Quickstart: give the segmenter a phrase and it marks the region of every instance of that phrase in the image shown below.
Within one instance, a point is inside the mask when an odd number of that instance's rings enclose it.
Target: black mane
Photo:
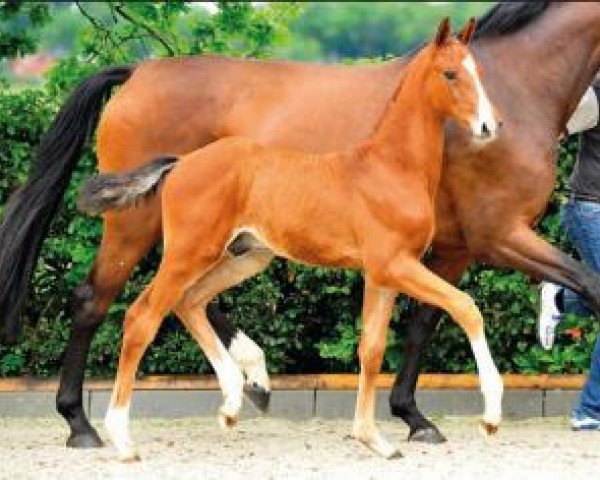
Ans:
[[[477,25],[473,37],[475,39],[505,35],[516,32],[530,23],[542,15],[553,2],[523,2],[501,1],[496,4],[487,12],[477,19]],[[426,44],[426,41],[409,50],[404,56],[410,58],[417,54]]]
[[[496,3],[491,9],[478,19],[476,30],[474,34],[474,38],[497,36],[513,33],[519,30],[533,21],[543,14],[551,4],[551,2],[515,2],[508,1]]]

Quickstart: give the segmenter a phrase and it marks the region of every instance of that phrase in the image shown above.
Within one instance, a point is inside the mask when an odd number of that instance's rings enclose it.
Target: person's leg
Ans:
[[[596,341],[594,350],[592,354],[591,367],[585,384],[580,396],[578,403],[573,410],[571,422],[573,428],[578,430],[583,429],[600,429],[600,336]]]
[[[595,202],[569,201],[564,210],[563,219],[563,224],[568,237],[585,263],[596,271],[600,271],[600,204]],[[600,429],[600,337],[596,342],[592,357],[590,371],[578,402],[573,409],[571,422],[574,429]],[[564,312],[581,315],[591,315],[591,311],[579,297],[570,290],[565,289],[563,295]]]
[[[583,261],[595,271],[600,272],[600,204],[593,202],[583,202],[570,200],[565,206],[562,212],[562,224],[567,236],[579,253]],[[562,319],[564,313],[571,313],[583,316],[594,313],[580,296],[571,290],[548,282],[543,282],[541,286],[540,301],[540,310],[538,318],[538,334],[541,345],[546,349],[551,349],[553,345],[556,327]]]
[[[584,263],[597,272],[600,272],[600,203],[571,200],[564,206],[562,217],[563,226],[568,238],[576,249]],[[562,294],[562,312],[580,315],[593,315],[592,311],[578,295],[569,289],[564,288]]]

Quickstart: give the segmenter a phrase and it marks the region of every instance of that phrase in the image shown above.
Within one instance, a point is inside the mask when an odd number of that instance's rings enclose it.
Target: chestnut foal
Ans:
[[[222,425],[235,424],[242,403],[243,375],[231,357],[211,333],[205,310],[208,301],[217,294],[264,269],[275,255],[313,265],[362,269],[364,273],[363,327],[359,349],[360,365],[359,389],[352,435],[379,454],[390,459],[399,452],[378,433],[374,420],[376,381],[382,362],[388,326],[396,296],[400,292],[445,309],[467,334],[477,362],[485,404],[483,423],[485,433],[495,433],[501,418],[502,381],[490,355],[484,334],[482,317],[472,299],[425,268],[420,261],[434,234],[434,200],[441,173],[445,121],[450,118],[468,129],[482,142],[492,140],[498,125],[492,107],[481,85],[476,64],[467,47],[474,28],[473,19],[454,39],[450,35],[449,20],[441,21],[435,40],[413,58],[374,134],[364,144],[345,152],[318,155],[266,148],[240,136],[220,140],[180,158],[166,156],[130,173],[101,175],[87,184],[80,200],[81,208],[92,213],[132,206],[155,191],[162,179],[166,179],[161,194],[164,243],[163,258],[157,275],[127,312],[118,372],[105,424],[122,460],[137,459],[128,433],[128,413],[136,369],[143,354],[169,310],[178,314],[190,329],[214,367],[225,396],[219,415]]]

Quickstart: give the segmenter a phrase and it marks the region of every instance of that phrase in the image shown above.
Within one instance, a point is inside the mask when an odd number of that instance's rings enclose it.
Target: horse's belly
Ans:
[[[290,211],[286,218],[266,209],[261,212],[262,219],[258,218],[248,221],[248,225],[240,226],[240,230],[247,230],[276,255],[305,264],[332,267],[348,268],[360,266],[358,251],[351,232],[340,222],[336,223],[321,221],[317,218],[305,218],[297,213]]]

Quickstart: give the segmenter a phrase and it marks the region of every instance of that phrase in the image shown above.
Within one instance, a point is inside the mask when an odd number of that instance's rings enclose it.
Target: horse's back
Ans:
[[[130,78],[109,101],[102,115],[98,133],[99,168],[104,171],[122,171],[137,167],[160,154],[186,154],[224,136],[246,136],[266,145],[312,152],[327,152],[349,147],[367,138],[380,118],[393,91],[403,64],[401,60],[375,65],[346,66],[278,61],[252,61],[213,56],[200,56],[146,61],[137,67]]]

